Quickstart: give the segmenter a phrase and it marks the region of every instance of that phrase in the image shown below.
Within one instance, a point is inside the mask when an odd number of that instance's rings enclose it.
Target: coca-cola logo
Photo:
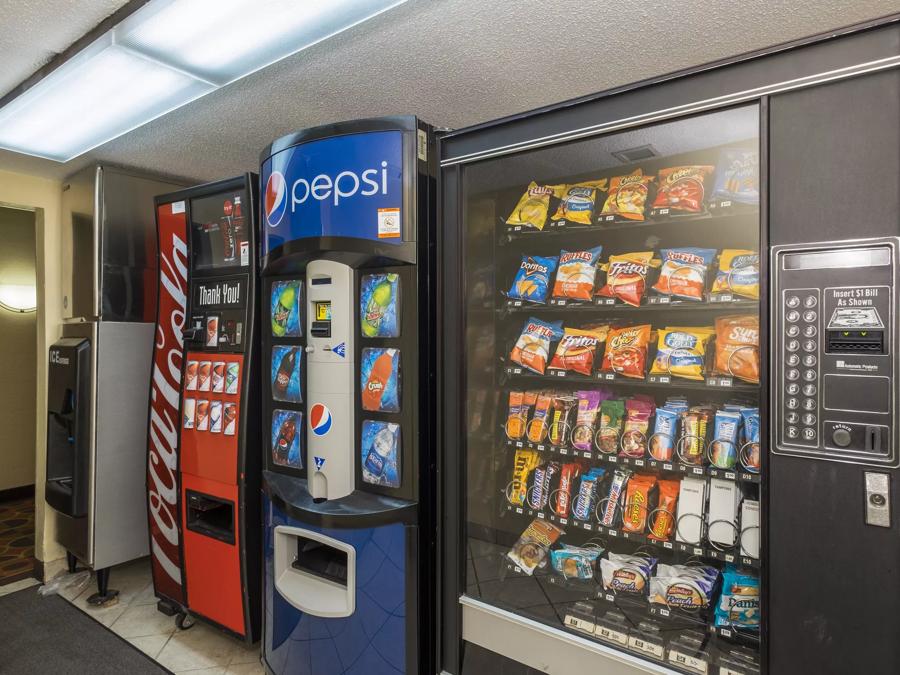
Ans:
[[[182,330],[185,322],[187,283],[187,250],[183,219],[176,223],[160,221],[159,296],[153,369],[151,383],[147,479],[151,550],[154,567],[154,581],[157,592],[184,602],[178,509],[178,485],[177,481],[180,395],[183,352]]]

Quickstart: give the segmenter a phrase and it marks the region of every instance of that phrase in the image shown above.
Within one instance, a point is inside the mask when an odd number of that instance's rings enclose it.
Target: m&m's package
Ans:
[[[516,205],[506,222],[508,226],[532,229],[540,231],[544,228],[548,215],[551,197],[558,194],[560,186],[540,185],[532,181]]]
[[[549,358],[551,342],[558,340],[562,335],[562,322],[548,323],[532,317],[526,321],[522,332],[510,354],[510,360],[534,372],[542,375],[545,371]]]
[[[588,225],[592,224],[598,188],[605,189],[607,182],[606,178],[598,180],[588,181],[566,186],[560,192],[560,202],[551,220],[555,222],[564,221],[575,224]]]
[[[507,297],[542,304],[546,302],[549,289],[550,279],[557,266],[558,258],[554,257],[523,256],[522,260]]]
[[[605,285],[597,291],[597,295],[618,299],[632,306],[640,306],[643,297],[647,286],[647,276],[651,266],[654,266],[652,250],[611,256],[606,266],[607,277]]]
[[[708,183],[716,167],[706,165],[700,166],[674,166],[660,170],[657,183],[657,193],[653,203],[653,208],[667,210],[669,214],[693,214],[700,213],[705,210],[709,189]]]
[[[560,251],[559,266],[553,288],[552,297],[556,299],[565,299],[590,301],[593,296],[597,269],[603,246],[599,246],[580,251]]]
[[[756,251],[736,249],[726,249],[721,252],[718,270],[711,289],[711,293],[733,293],[739,296],[755,300],[759,298],[760,272],[759,255]]]
[[[606,200],[600,214],[601,218],[614,216],[616,220],[623,219],[629,221],[645,221],[645,210],[650,187],[655,178],[648,176],[644,176],[639,169],[632,174],[614,177],[610,180],[609,189]]]
[[[717,252],[713,249],[697,248],[661,249],[662,265],[659,278],[653,286],[653,290],[660,294],[680,299],[703,301],[706,284],[707,271]]]
[[[643,378],[646,373],[647,350],[652,330],[650,325],[635,326],[610,329],[607,338],[606,347],[602,364],[602,370],[606,372],[613,372],[630,378]]]

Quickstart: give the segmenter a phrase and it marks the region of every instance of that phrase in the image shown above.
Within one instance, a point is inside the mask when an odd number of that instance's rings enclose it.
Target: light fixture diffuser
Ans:
[[[0,148],[63,162],[67,161],[219,88],[398,5],[407,0],[330,0],[326,2],[279,0],[152,0],[0,109]]]
[[[37,304],[36,285],[0,284],[0,306],[8,310],[20,313],[26,313],[35,311]]]

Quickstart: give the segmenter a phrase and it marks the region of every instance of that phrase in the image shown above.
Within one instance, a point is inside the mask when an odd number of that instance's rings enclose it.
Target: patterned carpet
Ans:
[[[32,497],[0,503],[0,585],[26,578],[32,575],[34,563],[34,497]]]

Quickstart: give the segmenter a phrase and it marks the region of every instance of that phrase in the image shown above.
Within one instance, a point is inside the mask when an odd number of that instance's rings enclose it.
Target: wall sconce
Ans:
[[[0,306],[9,311],[20,313],[27,313],[36,311],[37,301],[35,285],[0,284]]]

